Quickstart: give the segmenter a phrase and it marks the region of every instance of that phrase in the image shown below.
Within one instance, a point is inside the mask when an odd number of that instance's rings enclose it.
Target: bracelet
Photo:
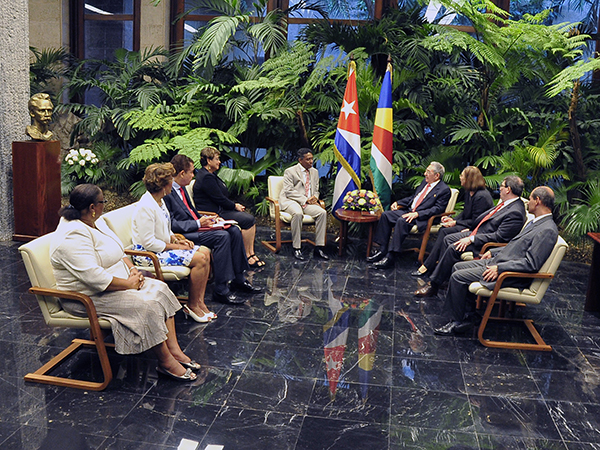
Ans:
[[[137,268],[135,266],[131,266],[130,268],[129,266],[129,272],[130,274],[132,270]]]

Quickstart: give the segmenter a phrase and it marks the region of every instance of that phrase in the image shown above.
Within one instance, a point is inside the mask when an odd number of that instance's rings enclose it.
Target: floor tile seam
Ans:
[[[129,416],[131,414],[140,406],[142,402],[146,397],[145,393],[144,395],[140,395],[139,399],[138,399],[127,413],[123,415],[123,417],[119,421],[115,427],[111,429],[108,433],[108,438],[112,437],[117,431],[121,425]],[[105,436],[104,434],[100,436]]]
[[[473,403],[471,398],[471,394],[468,391],[467,383],[464,370],[463,364],[464,363],[460,362],[461,376],[463,380],[464,394],[466,398],[469,405],[469,415],[470,413],[473,428],[478,447],[481,449],[481,443],[479,438],[476,432],[475,413],[473,407]]]
[[[393,354],[392,357],[395,358],[407,359],[419,361],[429,361],[433,363],[445,363],[458,364],[462,363],[462,361],[453,359],[445,359],[431,358],[423,356],[412,355],[400,356]]]

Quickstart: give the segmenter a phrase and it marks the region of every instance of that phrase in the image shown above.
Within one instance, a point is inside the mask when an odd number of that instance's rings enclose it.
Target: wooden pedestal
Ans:
[[[59,220],[58,212],[61,205],[61,180],[60,141],[17,141],[12,143],[13,161],[13,189],[15,233],[12,239],[20,241],[27,241],[56,230]]]

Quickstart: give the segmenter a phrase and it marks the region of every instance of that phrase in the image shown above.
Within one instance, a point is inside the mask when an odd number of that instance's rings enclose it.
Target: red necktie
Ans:
[[[428,184],[426,186],[421,193],[417,200],[413,209],[414,212],[422,202],[425,197],[431,186],[432,185]]]
[[[503,206],[503,202],[500,202],[497,206],[484,217],[473,231],[471,232],[470,237],[475,236],[480,226],[490,218]]]
[[[187,201],[183,187],[180,187],[180,191],[182,196],[183,202],[192,216],[195,220],[198,220],[197,214],[195,213],[189,205]]]

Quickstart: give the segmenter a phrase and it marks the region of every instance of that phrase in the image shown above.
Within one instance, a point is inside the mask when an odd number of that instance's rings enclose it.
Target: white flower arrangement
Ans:
[[[82,148],[78,149],[71,149],[66,155],[64,160],[66,164],[64,167],[66,175],[73,176],[78,180],[88,182],[95,182],[97,177],[101,174],[101,168],[98,166],[99,160],[95,153],[89,149]]]
[[[71,149],[66,156],[65,160],[69,165],[73,165],[78,164],[83,167],[88,162],[91,164],[95,164],[99,162],[99,161],[95,154],[91,150],[83,148],[78,149]]]

